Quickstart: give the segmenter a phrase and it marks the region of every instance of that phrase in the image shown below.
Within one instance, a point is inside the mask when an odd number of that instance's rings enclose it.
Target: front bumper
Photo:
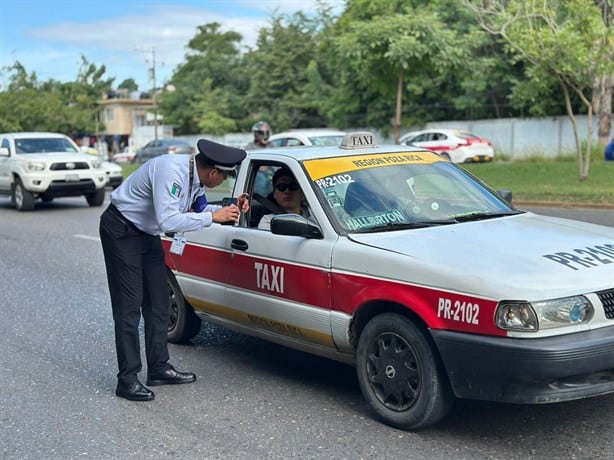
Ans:
[[[88,173],[84,173],[80,171],[69,173],[62,171],[49,174],[34,174],[22,175],[21,178],[26,189],[33,193],[38,194],[52,196],[72,196],[87,193],[95,192],[96,189],[103,188],[107,181],[106,174],[102,171],[96,174]]]
[[[112,187],[114,189],[118,187],[123,181],[123,176],[111,176],[109,177],[108,178],[107,185],[108,187]]]
[[[524,339],[482,336],[441,330],[430,331],[438,348],[454,392],[457,397],[510,403],[531,404],[567,401],[614,392],[614,326],[595,330],[538,339]]]

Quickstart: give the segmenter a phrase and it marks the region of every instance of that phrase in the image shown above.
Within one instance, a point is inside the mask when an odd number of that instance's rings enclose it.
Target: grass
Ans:
[[[590,165],[589,176],[586,180],[579,181],[578,166],[576,159],[560,159],[554,160],[534,158],[526,161],[496,161],[492,163],[474,164],[467,164],[461,165],[494,189],[506,189],[511,190],[515,201],[553,202],[574,205],[614,205],[614,162],[607,162],[603,160],[593,160]]]
[[[532,158],[527,160],[507,161],[496,160],[491,163],[465,164],[461,166],[495,189],[507,189],[512,191],[515,202],[524,201],[595,206],[614,205],[614,162],[607,162],[603,160],[603,156],[593,155],[588,178],[581,182],[578,178],[578,165],[576,160],[572,158],[552,159]],[[138,165],[122,165],[125,178],[137,169]]]

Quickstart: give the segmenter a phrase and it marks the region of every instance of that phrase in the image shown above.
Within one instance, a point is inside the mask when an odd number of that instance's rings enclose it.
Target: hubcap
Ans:
[[[176,327],[178,316],[178,308],[175,296],[173,289],[169,285],[169,320],[168,331],[172,331]]]
[[[17,207],[20,208],[23,206],[23,201],[24,197],[23,196],[23,192],[21,186],[17,185],[15,189],[15,202]]]
[[[419,363],[411,345],[402,337],[394,333],[382,333],[371,344],[368,351],[367,374],[372,391],[380,402],[388,408],[395,411],[405,411],[415,403],[421,391],[422,379],[420,374]]]

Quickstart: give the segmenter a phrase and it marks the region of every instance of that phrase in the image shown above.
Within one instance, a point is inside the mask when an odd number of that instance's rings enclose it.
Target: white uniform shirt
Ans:
[[[193,162],[193,181],[191,185],[189,169],[191,155],[178,154],[166,154],[154,158],[146,162],[135,171],[116,189],[111,193],[111,201],[123,215],[142,231],[152,235],[169,232],[182,232],[199,230],[212,224],[212,212],[217,211],[222,206],[208,205],[200,213],[188,211],[191,204],[197,196],[204,195],[205,190],[199,183],[196,167],[196,161]]]

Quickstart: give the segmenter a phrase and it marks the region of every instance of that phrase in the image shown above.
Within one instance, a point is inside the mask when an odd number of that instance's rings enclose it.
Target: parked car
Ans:
[[[136,159],[136,151],[129,147],[125,147],[121,152],[112,155],[111,160],[112,161],[119,164],[126,163],[135,163]]]
[[[470,132],[460,130],[440,129],[429,129],[425,130],[407,133],[400,138],[399,143],[402,145],[414,146],[428,149],[451,161],[456,163],[475,162],[486,162],[491,161],[494,157],[494,150],[491,142],[481,137]]]
[[[100,166],[105,172],[107,179],[106,186],[114,189],[118,187],[123,181],[123,171],[122,167],[115,163],[110,161],[103,161]]]
[[[236,226],[214,224],[202,230],[176,235],[183,244],[174,244],[170,235],[162,238],[166,256],[170,317],[168,340],[183,343],[197,335],[204,320],[297,349],[353,364],[366,403],[383,422],[404,429],[416,429],[438,422],[448,413],[456,397],[519,404],[551,403],[614,393],[614,235],[612,228],[525,212],[512,205],[510,192],[492,190],[461,167],[426,149],[399,145],[375,145],[372,133],[349,134],[340,146],[251,150],[239,169],[232,194],[235,198],[246,191],[253,198],[251,207]],[[271,218],[271,231],[257,228],[262,214],[279,212],[268,199],[255,193],[260,169],[285,167],[293,173],[297,187],[276,190],[285,193],[301,193],[309,215],[279,214]]]
[[[9,195],[13,206],[20,211],[28,211],[33,209],[37,199],[47,202],[59,197],[84,196],[90,206],[101,206],[105,197],[106,173],[100,168],[101,162],[98,156],[83,153],[74,141],[64,134],[44,132],[17,132],[0,134],[0,195]]]
[[[293,130],[272,135],[267,142],[267,146],[272,148],[279,147],[308,146],[336,146],[340,145],[346,133],[342,131],[327,129],[306,129],[304,130]]]
[[[152,140],[143,147],[135,152],[135,163],[142,163],[154,157],[164,154],[191,154],[195,153],[195,148],[185,141],[180,139],[172,138],[161,138],[163,139]]]

